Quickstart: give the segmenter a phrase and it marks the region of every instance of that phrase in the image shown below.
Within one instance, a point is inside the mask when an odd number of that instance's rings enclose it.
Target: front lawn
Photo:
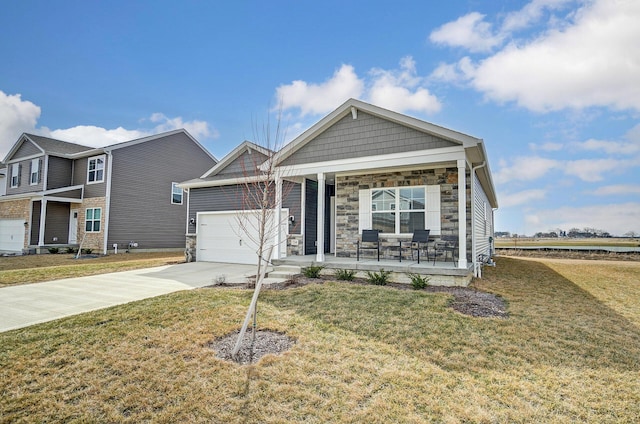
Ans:
[[[76,259],[74,254],[50,254],[0,257],[0,288],[6,286],[47,281],[64,278],[78,277],[113,272],[145,268],[184,262],[184,255],[180,252],[156,252],[144,253],[136,253],[111,255]]]
[[[509,304],[510,318],[472,318],[449,309],[450,298],[447,294],[340,283],[316,284],[294,289],[264,291],[259,304],[260,327],[283,332],[296,339],[293,349],[279,356],[265,356],[256,365],[242,366],[217,359],[209,342],[239,328],[252,292],[234,289],[202,289],[176,293],[0,334],[0,421],[67,422],[341,422],[387,423],[392,422],[561,422],[640,422],[640,263],[601,264],[596,268],[579,264],[499,258],[497,268],[488,268],[475,286],[501,295]]]

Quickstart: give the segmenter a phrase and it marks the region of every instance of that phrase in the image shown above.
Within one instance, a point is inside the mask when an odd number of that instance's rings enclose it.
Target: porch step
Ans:
[[[301,267],[297,266],[289,265],[277,265],[273,270],[268,273],[268,278],[289,279],[291,275],[301,274]]]

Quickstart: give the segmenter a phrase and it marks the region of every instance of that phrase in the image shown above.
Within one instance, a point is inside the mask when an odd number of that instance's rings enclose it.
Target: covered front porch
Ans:
[[[317,262],[317,255],[290,256],[280,259],[273,259],[272,263],[276,268],[280,266],[305,267],[316,265],[325,266],[321,274],[332,275],[336,269],[356,270],[358,277],[367,278],[366,271],[377,272],[381,269],[392,272],[391,281],[408,284],[410,280],[407,274],[412,273],[426,275],[430,278],[429,284],[440,286],[468,286],[472,278],[473,270],[471,265],[461,268],[450,261],[437,261],[422,259],[419,264],[415,259],[404,259],[400,262],[398,258],[381,258],[379,262],[374,258],[362,258],[358,261],[354,258],[325,255],[322,262]]]

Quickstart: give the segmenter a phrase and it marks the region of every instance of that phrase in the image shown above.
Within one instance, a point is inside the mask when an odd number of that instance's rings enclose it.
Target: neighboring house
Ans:
[[[0,196],[2,196],[6,194],[6,167],[4,163],[0,162]]]
[[[41,251],[49,247],[65,246],[89,248],[95,252],[106,253],[117,245],[121,252],[134,242],[139,249],[178,249],[184,247],[185,220],[187,203],[182,189],[177,187],[177,183],[202,173],[216,163],[216,159],[186,131],[181,129],[100,148],[94,148],[30,134],[22,134],[5,159],[7,169],[6,194],[0,197],[0,251]]]
[[[357,242],[363,229],[379,229],[388,256],[401,240],[410,239],[414,229],[430,229],[434,238],[453,238],[459,242],[458,268],[473,270],[482,255],[488,254],[494,229],[493,212],[498,206],[483,140],[356,100],[350,99],[281,149],[273,158],[281,176],[276,183],[283,191],[281,221],[287,223],[276,237],[275,258],[297,255],[313,255],[316,262],[323,263],[327,255],[355,258]],[[244,176],[237,172],[238,164],[252,154],[269,155],[246,141],[201,177],[181,184],[189,193],[187,248],[198,261],[218,261],[255,263],[256,256],[237,227],[225,232],[223,241],[217,236],[223,228],[231,228],[242,208],[238,201]]]

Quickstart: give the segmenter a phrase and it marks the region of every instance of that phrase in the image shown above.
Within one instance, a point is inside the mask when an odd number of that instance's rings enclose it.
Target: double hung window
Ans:
[[[417,229],[425,229],[426,223],[426,208],[425,210],[426,199],[425,186],[419,186],[415,187],[402,187],[379,189],[375,189],[371,190],[371,212],[372,228],[380,231],[383,233],[402,234],[411,233]]]
[[[171,203],[181,205],[183,202],[183,189],[177,186],[179,184],[174,182],[172,184],[172,196]]]
[[[30,185],[37,185],[40,180],[40,159],[33,159],[31,160],[30,181]]]
[[[101,208],[86,208],[85,223],[85,232],[100,232],[101,212]]]
[[[21,168],[20,164],[16,163],[15,163],[11,165],[11,174],[10,187],[13,188],[18,187],[20,183],[20,168]]]
[[[100,155],[102,156],[90,157],[88,160],[88,164],[87,183],[98,183],[104,181],[104,175],[105,155]]]

